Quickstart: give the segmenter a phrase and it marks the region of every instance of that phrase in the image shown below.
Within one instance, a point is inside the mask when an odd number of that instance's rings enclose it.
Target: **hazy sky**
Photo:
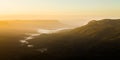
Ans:
[[[78,20],[91,19],[108,18],[119,18],[120,16],[120,0],[0,0],[0,20],[4,20],[7,19],[5,20],[14,19],[50,19],[67,20]]]

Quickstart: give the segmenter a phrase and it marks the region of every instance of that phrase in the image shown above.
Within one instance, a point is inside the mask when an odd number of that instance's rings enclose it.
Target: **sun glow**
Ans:
[[[81,22],[96,19],[113,18],[120,18],[120,10],[119,6],[120,4],[120,0],[103,0],[105,1],[101,0],[68,0],[70,1],[66,0],[0,0],[0,20],[59,20],[63,22],[64,23],[68,24],[81,25],[81,23],[77,23],[77,22]]]

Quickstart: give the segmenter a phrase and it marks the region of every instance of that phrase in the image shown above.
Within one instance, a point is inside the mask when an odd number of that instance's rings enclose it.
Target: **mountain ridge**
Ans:
[[[31,40],[31,43],[35,44],[35,46],[42,47],[47,47],[51,50],[48,53],[52,56],[97,56],[95,55],[100,56],[117,56],[115,55],[120,56],[114,51],[119,51],[119,48],[115,46],[120,46],[118,43],[119,43],[120,35],[120,21],[119,19],[115,20],[107,19],[103,19],[105,20],[95,21],[89,22],[87,25],[80,27],[74,29],[63,33],[55,33],[46,35],[46,33],[44,36],[44,34],[35,38],[36,39]],[[114,47],[114,48],[112,47],[113,45]]]

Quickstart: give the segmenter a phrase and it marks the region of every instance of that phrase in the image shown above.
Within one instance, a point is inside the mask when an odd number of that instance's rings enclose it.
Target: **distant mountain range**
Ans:
[[[3,44],[3,46],[1,42],[0,46],[2,46],[1,50],[0,51],[3,55],[0,54],[0,56],[2,56],[10,60],[48,60],[52,59],[57,60],[69,60],[73,58],[73,59],[79,57],[88,57],[105,56],[120,56],[120,19],[105,19],[97,21],[95,20],[91,21],[86,25],[73,29],[67,29],[54,33],[47,34],[43,34],[39,36],[37,36],[30,40],[29,42],[35,46],[30,48],[29,47],[23,46],[17,42],[17,41],[22,38],[19,38],[24,36],[15,35],[7,35],[7,36],[4,40],[6,39],[6,41],[8,40],[9,42]],[[12,39],[17,39],[18,37],[18,40],[14,40]],[[13,37],[10,37],[8,36],[12,36]],[[2,53],[5,52],[6,50],[6,53]]]
[[[21,31],[19,30],[24,31],[26,31],[24,30],[28,31],[40,29],[54,29],[61,28],[72,27],[70,25],[64,24],[60,22],[57,20],[5,20],[3,21],[4,20],[0,21],[0,29],[6,30],[5,29],[17,30]]]

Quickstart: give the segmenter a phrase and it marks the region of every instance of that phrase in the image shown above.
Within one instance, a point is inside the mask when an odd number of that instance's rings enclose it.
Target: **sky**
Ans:
[[[0,0],[0,20],[58,20],[66,22],[70,21],[68,22],[72,23],[73,21],[77,23],[79,21],[85,21],[89,19],[89,20],[92,19],[96,19],[113,18],[120,18],[120,0]]]

